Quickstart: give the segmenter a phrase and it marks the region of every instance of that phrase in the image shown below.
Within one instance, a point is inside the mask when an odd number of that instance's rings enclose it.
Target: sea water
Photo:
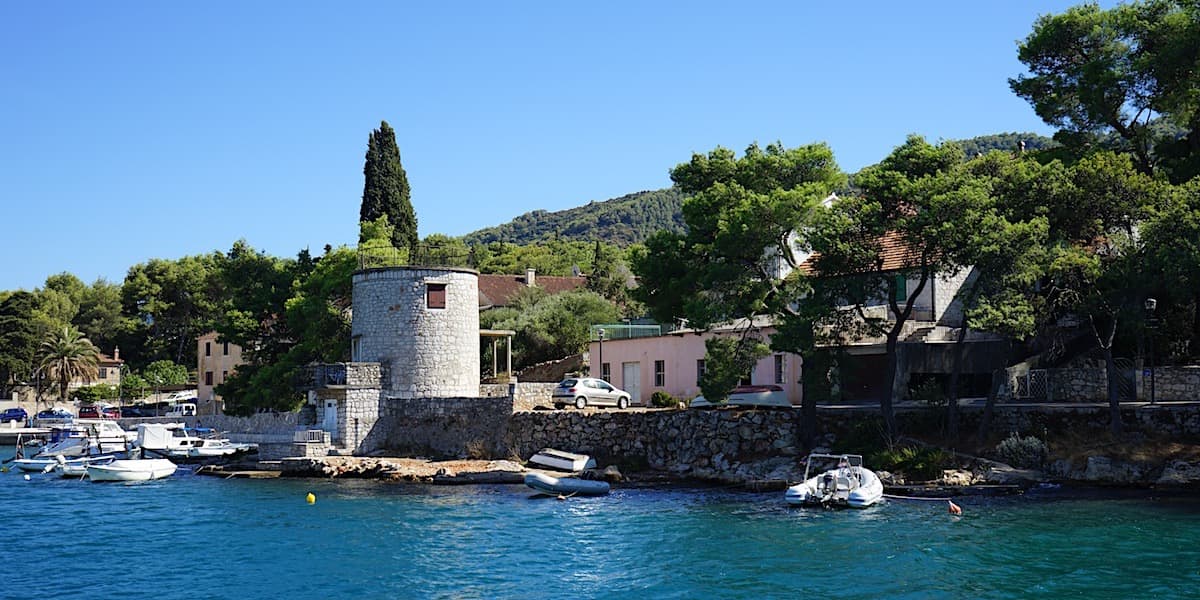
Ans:
[[[1183,598],[1200,596],[1200,502],[1188,497],[1095,498],[1052,490],[1004,498],[961,498],[962,517],[948,515],[945,502],[888,501],[872,509],[835,511],[789,508],[781,492],[755,493],[719,488],[617,488],[606,497],[555,500],[514,484],[447,487],[355,480],[240,480],[197,476],[183,468],[170,479],[138,484],[98,483],[14,472],[0,474],[0,598],[182,598],[186,599],[419,598]]]

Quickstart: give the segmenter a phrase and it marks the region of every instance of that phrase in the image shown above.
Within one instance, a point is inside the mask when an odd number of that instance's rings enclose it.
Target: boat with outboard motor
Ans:
[[[116,455],[106,455],[91,457],[86,457],[71,459],[67,459],[61,455],[55,456],[55,463],[45,468],[43,472],[53,472],[62,477],[82,477],[86,475],[88,466],[93,465],[103,465],[110,464],[119,457]]]
[[[846,454],[823,454],[815,453],[809,455],[806,465],[804,481],[788,488],[785,494],[785,500],[791,505],[818,506],[836,506],[856,508],[866,508],[879,502],[883,496],[883,485],[877,475],[863,466],[862,455]],[[836,460],[836,467],[826,470],[820,470],[834,463]],[[820,472],[814,476],[809,474]]]
[[[28,458],[53,460],[54,456],[74,457],[121,452],[125,451],[136,438],[136,433],[124,431],[115,421],[100,419],[77,419],[73,422],[50,427],[49,439],[37,452]],[[19,443],[18,452],[23,448]]]
[[[169,460],[160,458],[132,458],[114,460],[110,463],[102,465],[98,464],[88,465],[86,471],[88,479],[95,482],[104,481],[119,481],[130,482],[154,480],[168,477],[175,473],[177,466]]]

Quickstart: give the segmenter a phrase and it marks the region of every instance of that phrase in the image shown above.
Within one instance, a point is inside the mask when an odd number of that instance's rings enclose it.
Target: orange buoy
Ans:
[[[952,502],[953,501],[948,500],[948,510],[949,514],[956,515],[961,515],[962,511],[961,507]]]

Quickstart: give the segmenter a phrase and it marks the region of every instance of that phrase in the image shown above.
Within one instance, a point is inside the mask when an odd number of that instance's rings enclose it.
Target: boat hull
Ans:
[[[866,469],[862,469],[862,482],[860,486],[853,489],[841,490],[831,493],[820,493],[820,483],[825,474],[819,475],[799,484],[789,487],[785,493],[785,500],[788,504],[802,506],[840,506],[859,509],[866,508],[878,503],[883,497],[883,484],[874,473]]]
[[[89,465],[87,469],[87,477],[93,481],[145,481],[165,478],[171,476],[177,469],[175,464],[165,459],[133,459],[131,460],[117,460],[107,465]]]
[[[540,473],[527,473],[524,479],[524,484],[542,494],[551,495],[603,495],[608,494],[611,488],[608,482],[587,480],[572,478],[559,478]]]

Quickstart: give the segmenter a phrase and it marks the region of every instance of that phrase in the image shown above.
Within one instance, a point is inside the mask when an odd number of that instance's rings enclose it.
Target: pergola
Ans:
[[[512,379],[512,358],[511,341],[516,332],[512,330],[500,330],[480,329],[480,337],[490,339],[492,347],[493,377],[498,375],[497,345],[500,338],[504,338],[506,347],[506,371]]]

